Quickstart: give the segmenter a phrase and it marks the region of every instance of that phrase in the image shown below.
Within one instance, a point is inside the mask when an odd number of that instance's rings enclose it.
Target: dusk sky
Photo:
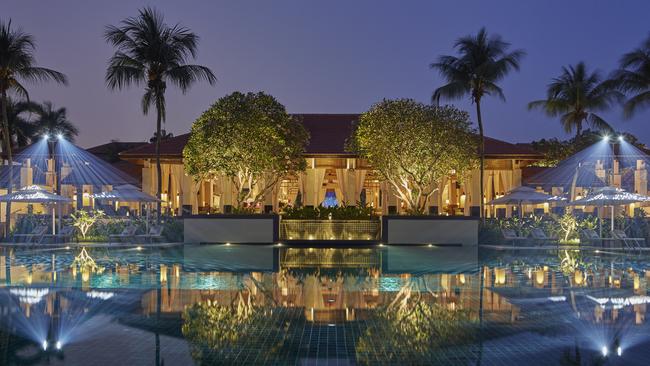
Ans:
[[[153,5],[164,14],[167,23],[182,23],[201,37],[197,63],[210,67],[220,80],[214,87],[199,82],[185,95],[169,87],[167,95],[167,130],[177,134],[188,132],[193,121],[218,98],[233,91],[264,91],[273,95],[293,113],[356,113],[366,111],[371,104],[384,98],[406,97],[429,103],[432,91],[443,82],[428,65],[442,54],[453,54],[453,42],[461,36],[474,33],[482,26],[527,52],[520,72],[511,74],[501,83],[508,101],[487,98],[483,107],[486,135],[514,142],[521,142],[544,137],[565,137],[558,121],[526,108],[528,101],[543,98],[548,80],[560,74],[562,66],[584,60],[590,68],[599,68],[605,75],[615,67],[620,56],[638,45],[649,33],[650,2],[646,1],[370,1],[169,1],[141,2],[132,0],[43,2],[20,0],[4,0],[0,17],[32,34],[37,42],[37,61],[39,65],[56,69],[68,75],[70,84],[67,88],[52,84],[28,85],[32,99],[39,101],[49,100],[68,109],[69,119],[81,129],[78,145],[89,147],[116,139],[123,141],[147,141],[155,129],[155,115],[143,116],[139,105],[143,87],[113,92],[106,88],[104,78],[107,61],[114,50],[102,39],[105,26],[137,14],[138,7]],[[618,130],[634,133],[645,143],[650,144],[650,109],[627,121],[623,120],[620,108],[616,108],[605,118]],[[474,121],[474,107],[466,100],[452,102],[469,111]]]

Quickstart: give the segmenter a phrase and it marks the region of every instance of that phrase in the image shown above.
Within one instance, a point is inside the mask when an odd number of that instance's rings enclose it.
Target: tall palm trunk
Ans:
[[[161,131],[162,116],[161,113],[160,105],[157,105],[157,117],[155,149],[156,160],[157,182],[157,190],[156,197],[158,198],[157,207],[157,223],[160,224],[161,218],[161,214],[162,204],[161,200],[162,196],[162,173],[160,155]]]
[[[3,90],[0,100],[1,104],[2,114],[3,141],[6,152],[8,163],[9,181],[8,190],[8,194],[12,194],[13,184],[13,170],[12,172],[13,162],[11,148],[11,139],[9,133],[9,124],[7,112],[8,102],[7,93]],[[5,231],[5,237],[8,237],[11,226],[11,203],[9,200],[6,204]]]
[[[479,197],[480,205],[480,216],[483,220],[484,218],[484,165],[485,155],[484,132],[481,113],[480,104],[480,99],[475,101],[476,105],[477,119],[479,130],[480,141],[479,145],[480,165],[480,199]]]

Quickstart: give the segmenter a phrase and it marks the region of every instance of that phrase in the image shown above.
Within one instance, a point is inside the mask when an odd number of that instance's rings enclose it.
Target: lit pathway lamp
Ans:
[[[600,208],[598,212],[600,231],[601,237],[602,235],[601,211],[604,206],[611,206],[611,230],[614,230],[614,210],[615,206],[641,202],[645,202],[650,201],[650,197],[634,193],[628,192],[620,188],[608,186],[601,188],[595,190],[583,198],[571,202],[570,205],[575,206],[597,206]]]
[[[55,207],[59,204],[63,204],[71,202],[71,199],[52,193],[37,185],[32,185],[24,187],[17,191],[12,192],[11,194],[1,195],[0,198],[0,202],[14,202],[31,203],[52,204],[52,235],[56,234],[56,212]]]

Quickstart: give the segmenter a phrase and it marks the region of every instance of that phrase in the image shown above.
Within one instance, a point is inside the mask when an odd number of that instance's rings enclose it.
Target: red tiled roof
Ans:
[[[353,155],[345,150],[345,143],[352,130],[353,122],[358,119],[359,114],[293,114],[301,119],[310,136],[310,140],[306,149],[306,154]],[[488,157],[505,156],[539,158],[539,154],[523,144],[513,144],[486,136],[485,141],[485,152]],[[189,138],[190,134],[184,134],[162,141],[160,148],[161,156],[181,158],[183,149]],[[125,158],[146,158],[154,156],[154,144],[146,144],[123,152],[119,155]]]

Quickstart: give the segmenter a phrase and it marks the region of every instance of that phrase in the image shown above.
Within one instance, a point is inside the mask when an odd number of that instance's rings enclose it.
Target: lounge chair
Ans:
[[[109,240],[111,241],[115,240],[119,242],[123,242],[125,238],[128,241],[133,241],[135,238],[135,233],[137,229],[137,227],[133,225],[127,225],[120,234],[114,234],[109,236]]]
[[[71,242],[76,236],[76,228],[73,226],[64,226],[58,234],[47,234],[42,237],[47,238],[51,238],[53,243],[54,242],[59,242],[59,238],[61,242]]]
[[[550,242],[551,243],[559,244],[559,240],[557,238],[546,235],[546,233],[540,228],[535,228],[531,230],[531,234],[530,235],[533,240],[537,243],[541,243],[541,244]]]
[[[162,232],[163,234],[163,226],[159,226],[155,225],[150,228],[148,233],[146,234],[136,235],[136,238],[151,243],[155,240],[159,240],[163,239]]]
[[[624,231],[620,230],[613,230],[611,233],[613,239],[618,240],[622,242],[625,248],[632,249],[638,249],[645,246],[645,238],[632,238],[628,237]]]
[[[512,229],[501,229],[501,232],[505,241],[510,242],[514,247],[516,242],[521,241],[519,242],[524,242],[529,239],[528,238],[524,236],[520,236]]]
[[[31,233],[15,234],[13,236],[13,241],[17,243],[20,238],[24,240],[20,242],[29,243],[40,243],[42,240],[48,229],[48,227],[44,225],[39,225],[34,228]]]

